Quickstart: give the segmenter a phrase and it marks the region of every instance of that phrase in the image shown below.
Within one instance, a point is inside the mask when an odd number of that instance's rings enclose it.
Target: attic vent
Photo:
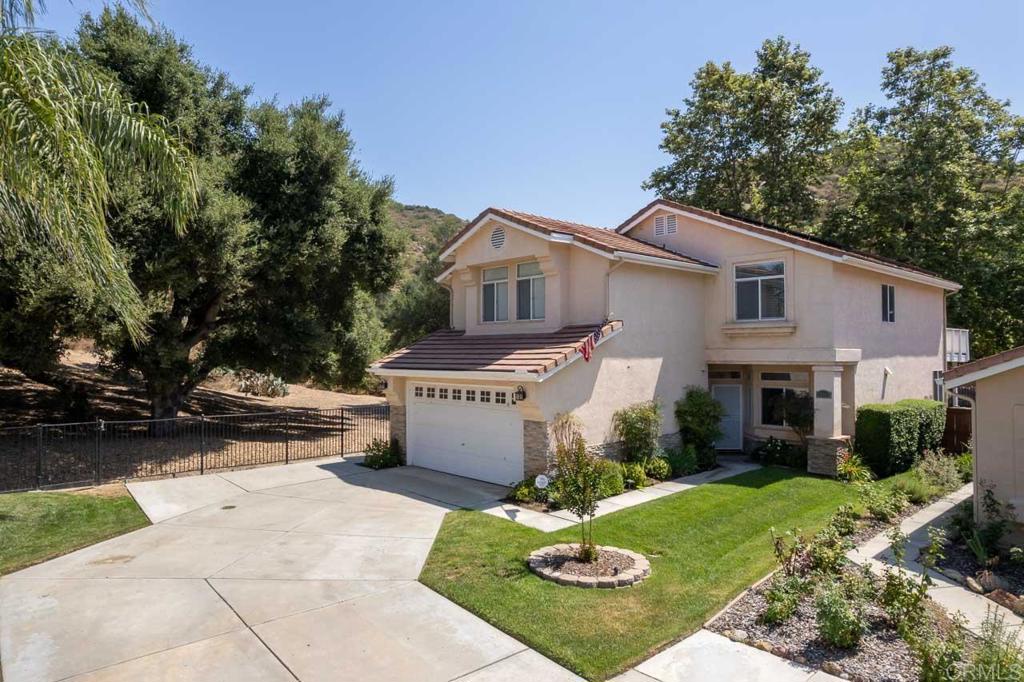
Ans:
[[[677,231],[677,219],[675,215],[664,215],[655,217],[655,236],[663,236],[666,234],[675,234]]]
[[[506,233],[504,228],[500,226],[493,228],[490,238],[490,243],[494,249],[501,249],[505,242]]]

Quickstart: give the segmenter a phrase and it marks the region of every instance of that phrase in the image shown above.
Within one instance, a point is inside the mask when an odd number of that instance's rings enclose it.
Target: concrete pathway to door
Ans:
[[[501,487],[413,467],[374,472],[348,461],[302,463],[195,477],[129,484],[129,489],[155,524],[0,579],[0,661],[6,682],[102,682],[115,680],[238,681],[399,680],[476,682],[532,679],[558,682],[579,678],[416,581],[445,513],[455,507],[486,507],[505,493]]]

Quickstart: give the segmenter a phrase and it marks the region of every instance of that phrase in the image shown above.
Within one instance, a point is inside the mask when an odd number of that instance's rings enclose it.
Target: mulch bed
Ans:
[[[549,558],[548,565],[564,574],[597,577],[606,576],[613,576],[633,567],[635,563],[632,558],[619,552],[613,552],[602,549],[598,553],[598,559],[594,562],[581,562],[575,555],[558,555]]]

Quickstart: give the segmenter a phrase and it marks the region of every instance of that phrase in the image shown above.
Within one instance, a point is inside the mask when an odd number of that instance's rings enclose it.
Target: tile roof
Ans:
[[[554,332],[530,334],[466,335],[464,331],[448,330],[435,332],[416,343],[394,352],[373,364],[373,369],[480,371],[500,373],[545,373],[567,363],[576,356],[585,340],[599,328],[604,336],[622,328],[622,321],[613,321],[602,324],[568,326]]]
[[[475,228],[489,215],[495,215],[527,228],[547,234],[557,233],[570,235],[578,242],[608,253],[612,253],[618,251],[643,256],[659,258],[694,265],[718,267],[689,255],[649,243],[639,239],[620,234],[610,229],[589,226],[567,221],[558,220],[514,210],[495,208],[487,208],[446,243],[442,249],[442,253]]]
[[[1024,346],[1021,346],[993,355],[976,360],[956,367],[945,372],[943,376],[945,381],[951,381],[977,372],[986,370],[1024,357]]]
[[[660,205],[673,208],[737,227],[753,233],[765,235],[830,255],[839,256],[850,255],[860,259],[949,281],[941,275],[910,264],[846,247],[834,242],[812,235],[771,225],[752,219],[723,212],[706,210],[666,199],[656,199],[625,220],[616,230],[620,235],[627,226],[653,207]]]

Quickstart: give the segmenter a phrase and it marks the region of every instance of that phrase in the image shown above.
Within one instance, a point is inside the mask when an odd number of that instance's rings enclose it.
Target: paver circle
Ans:
[[[586,576],[562,572],[562,567],[566,560],[575,556],[581,545],[573,543],[548,546],[532,551],[527,560],[530,570],[540,577],[564,586],[574,586],[584,588],[593,588],[610,589],[633,586],[641,582],[651,574],[650,562],[643,555],[633,551],[609,546],[597,546],[597,552],[615,554],[632,560],[632,565],[622,570],[617,569],[608,575]]]

